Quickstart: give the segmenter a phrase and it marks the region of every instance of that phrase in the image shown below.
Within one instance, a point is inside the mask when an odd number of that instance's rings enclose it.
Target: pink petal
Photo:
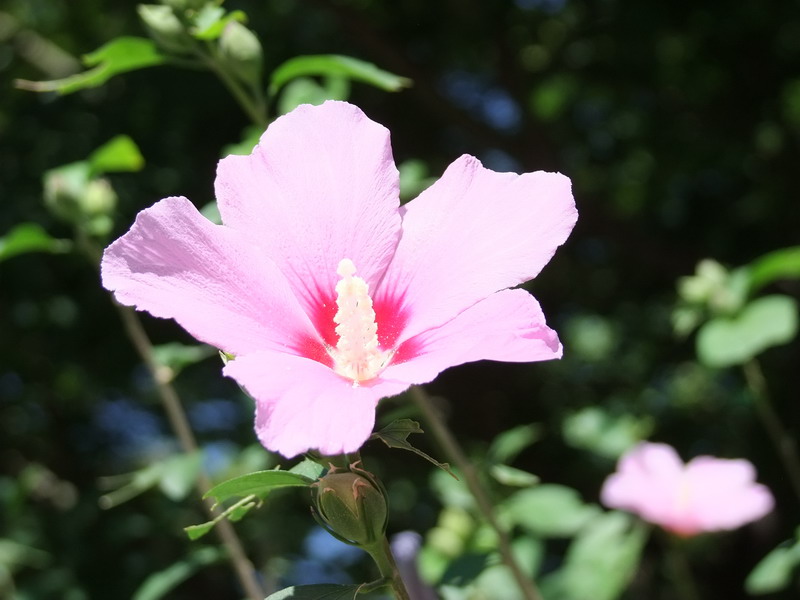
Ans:
[[[256,401],[256,432],[262,444],[269,449],[291,457],[311,449],[317,449],[324,454],[333,455],[352,452],[360,448],[370,435],[374,424],[376,405],[381,398],[396,395],[408,387],[407,383],[379,379],[354,387],[352,382],[337,375],[329,368],[316,361],[292,355],[270,352],[262,352],[238,357],[225,366],[224,373],[239,382]]]
[[[401,298],[401,310],[409,317],[401,341],[428,329],[447,323],[462,311],[496,291],[517,285],[535,277],[570,233],[577,217],[568,179],[561,174],[540,172],[523,174],[497,173],[484,168],[477,159],[465,155],[450,165],[440,180],[403,208],[403,233],[395,255],[377,292],[376,303],[388,298]]]
[[[357,268],[357,274],[374,287],[388,265],[400,235],[399,196],[399,176],[392,157],[388,129],[368,119],[359,108],[342,102],[327,102],[320,106],[303,105],[271,124],[250,156],[229,156],[219,163],[216,182],[216,192],[223,222],[246,235],[263,248],[285,274],[312,317],[322,304],[330,304],[335,298],[333,291],[338,278],[336,270],[341,259],[350,258]]]
[[[106,249],[101,265],[103,286],[113,292],[118,301],[161,318],[173,318],[196,338],[233,354],[273,348],[298,352],[298,347],[315,336],[312,326],[278,269],[258,248],[244,241],[234,232],[225,227],[213,224],[203,217],[186,198],[172,196],[139,213],[131,230]]]
[[[497,292],[467,309],[451,321],[435,329],[428,330],[407,341],[395,356],[396,361],[406,361],[392,364],[382,374],[386,378],[420,384],[430,381],[446,368],[465,363],[484,359],[513,362],[526,362],[560,358],[562,350],[556,333],[546,325],[545,318],[537,301],[524,290],[516,289]]]
[[[742,459],[730,460],[703,456],[694,459],[688,463],[686,471],[687,483],[691,490],[691,509],[700,528],[705,531],[732,529],[761,518],[772,510],[774,503],[773,497],[766,487],[755,482],[756,475],[754,466],[748,461]]]
[[[638,514],[648,521],[663,525],[668,525],[680,517],[676,499],[679,492],[683,475],[683,463],[673,448],[667,445],[644,442],[629,450],[620,460],[617,472],[607,479],[601,491],[601,501],[608,507],[627,510]]]

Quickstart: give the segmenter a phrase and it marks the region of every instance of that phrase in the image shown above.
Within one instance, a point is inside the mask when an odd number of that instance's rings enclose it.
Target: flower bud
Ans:
[[[359,546],[369,546],[382,539],[385,533],[388,515],[387,502],[385,492],[379,482],[370,474],[363,470],[342,472],[331,472],[319,480],[314,487],[314,500],[317,516],[323,526],[336,537],[348,543]]]
[[[237,76],[250,85],[257,87],[261,85],[262,58],[263,54],[261,45],[255,34],[236,20],[230,20],[225,27],[219,41],[221,54],[226,63]]]
[[[137,6],[137,11],[152,38],[162,47],[166,50],[174,52],[185,52],[190,50],[192,46],[192,41],[185,28],[170,6],[149,4],[141,4]]]

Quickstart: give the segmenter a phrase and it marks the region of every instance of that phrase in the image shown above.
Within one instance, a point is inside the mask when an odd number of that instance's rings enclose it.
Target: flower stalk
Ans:
[[[527,600],[543,600],[542,596],[534,582],[526,576],[513,554],[511,547],[509,534],[496,518],[493,505],[488,493],[481,482],[476,470],[438,412],[433,406],[427,393],[419,386],[412,386],[409,391],[410,396],[422,413],[435,438],[445,452],[462,473],[470,492],[474,498],[478,508],[486,521],[495,532],[498,538],[498,547],[502,560],[509,568],[520,590]]]

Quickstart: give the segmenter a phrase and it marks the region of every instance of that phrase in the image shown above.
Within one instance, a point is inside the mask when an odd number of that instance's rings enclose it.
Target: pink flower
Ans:
[[[211,224],[183,197],[166,198],[140,213],[130,231],[106,248],[102,264],[103,285],[122,303],[164,318],[173,318],[196,338],[236,356],[222,369],[256,400],[256,432],[265,447],[291,457],[314,447],[327,455],[356,451],[372,432],[377,401],[429,380],[450,366],[482,359],[523,362],[559,358],[562,350],[555,332],[548,327],[537,301],[524,290],[510,288],[535,277],[569,235],[577,216],[567,177],[542,171],[520,175],[489,171],[467,154],[450,165],[440,180],[407,205],[399,207],[398,173],[392,158],[388,131],[348,103],[328,102],[321,106],[302,106],[271,124],[250,156],[230,156],[219,162],[215,188],[223,225]]]
[[[607,506],[636,513],[643,519],[681,536],[690,536],[704,532],[734,529],[764,516],[772,510],[774,503],[771,493],[765,486],[755,483],[755,469],[749,461],[742,459],[723,459],[707,456],[698,456],[685,465],[671,445],[643,442],[624,454],[619,462],[617,472],[607,479],[602,489],[601,500]]]

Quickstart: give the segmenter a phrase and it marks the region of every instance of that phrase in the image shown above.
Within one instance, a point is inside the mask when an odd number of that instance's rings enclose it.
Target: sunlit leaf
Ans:
[[[159,481],[159,488],[170,500],[177,501],[186,498],[195,485],[201,466],[202,453],[197,451],[192,453],[175,455],[161,463],[161,471]]]
[[[141,154],[138,147],[130,137],[125,135],[118,135],[113,138],[93,152],[88,159],[92,175],[97,175],[108,172],[131,172],[140,170],[144,164],[144,159]]]
[[[339,75],[377,87],[385,91],[398,91],[411,85],[411,80],[394,74],[379,68],[373,64],[347,56],[337,55],[307,55],[292,58],[283,63],[273,71],[270,80],[270,94],[274,95],[285,85],[290,81],[299,77]]]
[[[410,419],[401,419],[394,421],[371,436],[371,439],[379,439],[391,448],[398,448],[407,450],[415,453],[450,474],[453,478],[458,479],[451,469],[449,463],[441,463],[422,451],[411,445],[407,439],[410,434],[415,433],[424,433],[417,422]]]
[[[17,225],[0,238],[0,261],[22,254],[33,252],[62,253],[69,251],[72,243],[68,240],[53,238],[39,225],[35,223],[22,223]]]
[[[797,303],[792,297],[781,295],[770,295],[752,300],[737,316],[730,318],[718,317],[705,324],[698,332],[696,347],[699,359],[709,367],[725,367],[744,363],[770,347],[786,343],[794,338],[798,330]]]
[[[248,474],[223,482],[215,486],[204,495],[205,498],[213,498],[219,503],[233,497],[241,497],[252,495],[262,497],[274,489],[285,487],[308,487],[314,480],[302,474],[278,470],[268,470]]]
[[[312,480],[317,480],[322,474],[324,470],[324,467],[314,460],[309,459],[305,459],[288,470],[290,472],[302,475]]]
[[[750,293],[778,280],[791,278],[793,279],[800,278],[800,246],[794,246],[769,253],[750,263],[746,268],[748,273]]]
[[[302,104],[320,105],[327,100],[347,100],[350,94],[350,87],[349,82],[346,78],[339,76],[334,77],[330,76],[324,78],[323,85],[308,77],[300,77],[291,81],[284,87],[277,104],[277,114],[285,114]]]
[[[102,85],[115,75],[164,63],[166,59],[158,50],[154,41],[146,38],[124,36],[112,40],[95,51],[83,56],[83,62],[88,67],[93,67],[88,70],[62,79],[38,82],[23,80],[16,80],[17,87],[31,91],[40,92],[56,91],[61,94],[69,94],[77,91]]]
[[[615,415],[599,407],[588,407],[569,415],[563,420],[562,431],[565,440],[570,446],[589,450],[601,456],[615,460],[631,447],[649,435],[653,428],[653,421],[648,418],[641,419],[627,413]]]
[[[192,552],[184,559],[161,571],[150,574],[132,596],[132,600],[158,600],[164,597],[176,587],[204,567],[219,561],[226,555],[222,549],[214,547],[207,547]]]
[[[194,21],[194,26],[191,30],[191,34],[197,39],[207,41],[216,39],[220,37],[226,25],[233,20],[242,23],[247,23],[247,16],[242,10],[235,10],[226,14],[223,8],[209,3],[204,5],[198,14]]]
[[[489,473],[495,480],[504,485],[516,487],[528,487],[539,483],[539,478],[535,475],[526,471],[502,464],[494,464],[489,469]]]

